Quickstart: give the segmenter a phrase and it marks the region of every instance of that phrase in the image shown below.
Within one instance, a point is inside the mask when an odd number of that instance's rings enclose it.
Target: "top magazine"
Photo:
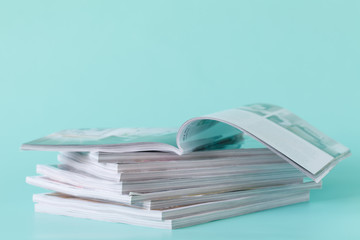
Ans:
[[[157,129],[128,128],[110,129],[86,129],[64,130],[21,145],[23,150],[57,151],[66,152],[107,152],[116,153],[147,152],[165,152],[169,155],[212,155],[210,150],[229,149],[239,149],[240,153],[243,149],[252,148],[267,147],[303,172],[309,177],[318,182],[339,162],[350,155],[350,150],[346,147],[327,136],[296,115],[281,107],[269,104],[252,104],[237,108],[223,111],[188,120],[178,130],[161,128]]]

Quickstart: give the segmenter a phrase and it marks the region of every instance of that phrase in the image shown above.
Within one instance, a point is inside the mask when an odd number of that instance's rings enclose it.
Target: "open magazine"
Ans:
[[[239,149],[239,153],[250,148],[267,148],[299,169],[309,177],[318,182],[339,162],[350,155],[350,150],[346,147],[327,136],[296,115],[281,107],[269,104],[253,104],[200,117],[196,117],[187,121],[178,129],[153,129],[131,128],[109,129],[87,129],[65,130],[21,145],[23,150],[31,150],[71,152],[96,152],[113,153],[125,153],[128,158],[135,152],[147,152],[148,156],[159,157],[166,155],[177,156],[204,156],[211,157],[211,152],[221,154],[229,154],[223,149]]]

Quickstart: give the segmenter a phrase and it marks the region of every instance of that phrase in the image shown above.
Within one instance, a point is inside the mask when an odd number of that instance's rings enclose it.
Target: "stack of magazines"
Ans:
[[[292,113],[280,107],[268,104],[254,104],[192,119],[183,124],[179,130],[169,129],[122,128],[118,129],[88,129],[64,130],[22,145],[23,150],[58,151],[58,165],[37,165],[36,169],[39,176],[26,177],[28,183],[54,192],[34,195],[35,210],[39,212],[168,229],[180,228],[277,207],[308,201],[311,189],[321,188],[321,179],[340,161],[351,154],[349,149],[326,136]]]

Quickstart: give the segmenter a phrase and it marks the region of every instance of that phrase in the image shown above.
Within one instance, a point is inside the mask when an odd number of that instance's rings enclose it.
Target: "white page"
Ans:
[[[266,104],[255,104],[241,108],[228,110],[208,115],[203,117],[190,119],[179,130],[177,138],[177,143],[184,153],[191,151],[198,146],[190,145],[189,142],[193,143],[196,138],[203,139],[208,131],[207,137],[217,133],[215,131],[210,134],[210,130],[203,129],[205,125],[213,128],[218,125],[226,129],[225,125],[231,126],[239,131],[254,137],[295,166],[306,173],[310,177],[319,182],[326,174],[321,174],[327,167],[331,166],[331,162],[345,157],[350,154],[350,150],[322,133],[300,118],[285,109],[277,106]],[[228,131],[227,135],[232,135]]]

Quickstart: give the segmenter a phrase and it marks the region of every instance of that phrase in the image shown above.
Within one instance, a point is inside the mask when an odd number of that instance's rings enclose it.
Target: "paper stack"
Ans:
[[[137,157],[133,154],[127,158],[116,158],[117,153],[110,161],[119,163],[100,163],[101,155],[95,154],[63,152],[58,155],[59,165],[55,166],[37,165],[37,173],[42,176],[27,177],[27,183],[54,191],[56,193],[35,195],[36,211],[64,215],[118,222],[161,228],[178,228],[238,215],[300,202],[309,201],[309,189],[320,188],[320,183],[309,182],[303,183],[304,175],[285,161],[267,149],[253,149],[239,150],[217,150],[206,152],[190,157],[186,155],[178,156],[171,154],[148,153],[149,156],[162,154],[161,158],[149,161],[144,155]],[[213,151],[214,157],[208,157]],[[106,154],[108,159],[112,154]],[[168,159],[163,155],[170,155]]]
[[[310,142],[308,148],[297,150],[294,146],[286,148],[292,144],[310,139],[302,133],[288,135],[278,132],[282,137],[291,136],[295,140],[283,139],[283,146],[279,146],[280,138],[276,135],[270,140],[265,133],[254,135],[252,129],[256,124],[260,130],[265,125],[253,118],[254,124],[248,129],[242,128],[229,121],[220,121],[210,117],[189,120],[180,129],[178,133],[168,129],[97,129],[65,130],[25,144],[21,147],[27,150],[44,150],[59,151],[58,159],[59,164],[55,166],[37,165],[38,176],[26,178],[27,183],[53,191],[53,193],[34,194],[35,210],[39,212],[161,228],[175,229],[277,207],[308,201],[311,189],[321,188],[321,179],[341,160],[350,155],[350,151],[342,145],[323,135],[316,138],[317,144],[323,144],[322,148],[315,148],[317,145]],[[308,155],[301,151],[310,151],[315,154],[311,162],[302,162]],[[266,112],[278,113],[279,107],[272,109],[266,104]],[[311,128],[313,137],[320,133]],[[254,105],[250,109],[262,110]],[[326,160],[320,156],[330,156]],[[240,115],[231,117],[237,119]],[[306,146],[306,142],[299,145]]]

